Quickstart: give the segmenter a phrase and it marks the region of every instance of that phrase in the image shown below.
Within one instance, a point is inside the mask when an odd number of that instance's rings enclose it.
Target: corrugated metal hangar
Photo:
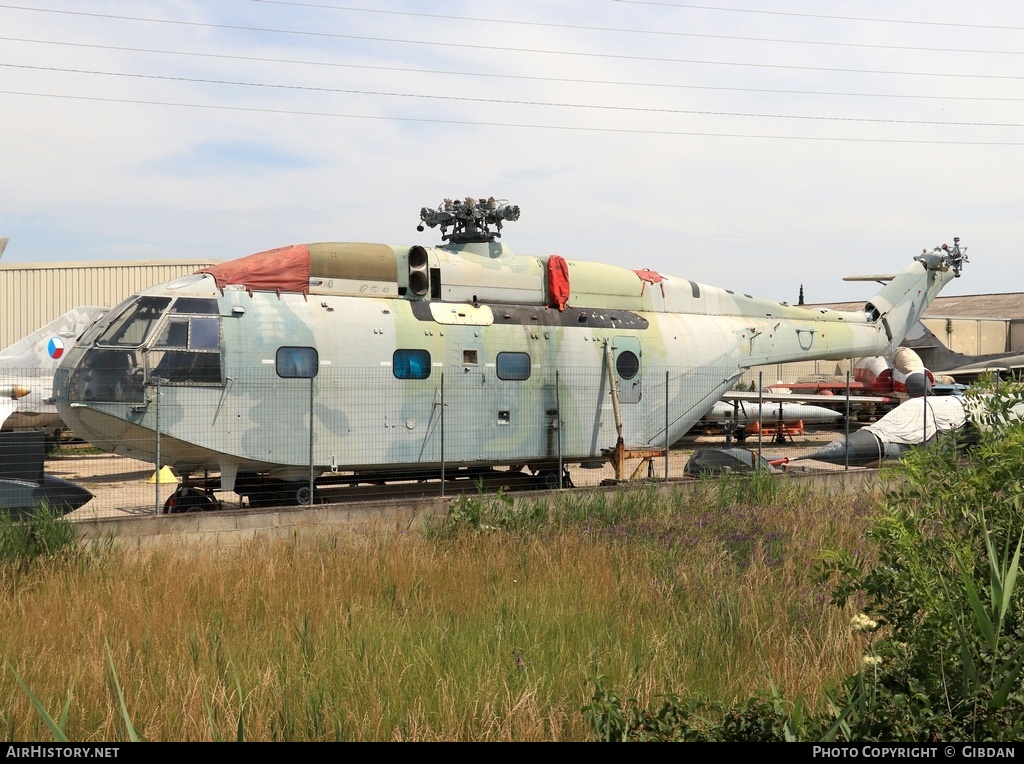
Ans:
[[[82,306],[98,306],[113,307],[129,296],[143,288],[186,275],[218,262],[214,260],[160,260],[144,261],[80,262],[0,265],[0,349],[4,348],[74,308]]]
[[[922,323],[952,351],[969,355],[980,355],[1002,353],[1024,353],[1024,292],[959,296],[938,296],[925,313]],[[858,310],[864,303],[837,303],[817,307],[830,307],[837,310]]]

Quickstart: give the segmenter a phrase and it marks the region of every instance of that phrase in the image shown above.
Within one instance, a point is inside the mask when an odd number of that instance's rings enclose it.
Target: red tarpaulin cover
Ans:
[[[647,269],[633,270],[644,283],[641,290],[641,296],[646,288],[646,283],[656,284],[661,283],[662,294],[664,297],[664,290],[663,277],[657,272]]]
[[[662,277],[659,273],[646,269],[633,271],[639,276],[639,278],[644,281],[653,284],[662,281]]]
[[[568,267],[564,258],[558,255],[550,255],[547,262],[547,274],[549,298],[551,307],[556,307],[559,311],[563,311],[570,294]]]
[[[214,276],[218,287],[222,292],[226,285],[244,285],[250,293],[255,291],[290,292],[306,294],[308,290],[311,271],[309,247],[305,245],[291,245],[247,256],[242,258],[201,269],[195,273],[206,273]]]

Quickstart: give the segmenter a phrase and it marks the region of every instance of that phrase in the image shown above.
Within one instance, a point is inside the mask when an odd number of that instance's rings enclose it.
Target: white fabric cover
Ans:
[[[938,432],[944,432],[965,426],[966,418],[962,396],[930,396],[909,399],[885,415],[881,419],[863,428],[872,432],[884,443],[891,443],[911,445],[926,442]],[[925,407],[927,407],[927,416],[925,420]]]

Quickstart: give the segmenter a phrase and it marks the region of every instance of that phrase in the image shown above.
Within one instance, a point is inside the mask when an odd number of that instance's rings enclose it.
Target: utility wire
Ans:
[[[164,55],[183,56],[263,63],[278,63],[311,66],[425,74],[436,74],[452,76],[614,86],[634,88],[639,87],[670,89],[690,89],[714,91],[849,97],[1008,102],[1020,101],[1024,98],[979,96],[956,96],[897,93],[874,93],[715,86],[680,83],[662,83],[587,79],[575,78],[428,69],[275,58],[212,53],[181,51],[22,38],[0,36],[0,41],[21,42],[32,44],[50,45]]]
[[[398,92],[289,85],[184,77],[36,66],[0,63],[0,67],[93,75],[179,82],[342,94],[426,99],[503,105],[530,106],[698,116],[713,116],[868,123],[946,126],[995,127],[1024,127],[1024,123],[998,123],[844,117],[809,115],[791,115],[764,113],[730,112],[604,105],[600,104],[581,104],[458,96],[402,93]]]
[[[91,17],[228,30],[303,36],[330,39],[340,39],[462,49],[564,56],[662,63],[690,64],[803,71],[893,75],[923,77],[948,77],[1005,80],[1015,80],[1024,78],[1008,75],[922,72],[900,72],[896,71],[758,63],[746,63],[617,54],[484,45],[467,43],[443,42],[301,30],[287,30],[250,26],[149,18],[76,11],[30,8],[19,6],[0,4],[0,8],[4,8]]]
[[[629,28],[592,26],[584,25],[461,16],[443,14],[377,9],[283,0],[251,0],[258,3],[350,12],[495,24],[562,29],[644,35],[739,41],[744,42],[761,42],[794,45],[811,45],[907,51],[1009,55],[1024,55],[1023,50],[1000,50],[966,49],[840,42],[832,40],[826,41],[769,38],[661,30],[646,30]],[[893,22],[898,23],[928,23],[924,22]]]
[[[620,134],[758,139],[797,141],[875,143],[931,145],[1024,146],[1024,142],[1006,141],[956,141],[948,140],[805,136],[731,133],[579,126],[550,125],[411,117],[353,114],[285,109],[276,109],[202,104],[136,99],[124,99],[0,90],[0,94],[30,97],[141,105],[147,105],[271,114],[327,117],[334,118],[357,119],[482,127],[490,127]]]
[[[741,13],[848,21],[911,25],[918,25],[1014,31],[1023,31],[1024,27],[999,25],[974,24],[970,23],[891,19],[867,17],[859,17],[806,13],[709,6],[680,3],[657,2],[653,0],[612,0],[626,4],[645,5],[684,9],[692,9],[733,13]]]

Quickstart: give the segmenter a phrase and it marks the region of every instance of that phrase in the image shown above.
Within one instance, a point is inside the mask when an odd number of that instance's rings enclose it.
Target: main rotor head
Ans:
[[[447,199],[437,209],[421,208],[420,216],[421,222],[417,227],[417,231],[424,231],[424,226],[441,228],[442,240],[453,243],[490,242],[500,237],[503,222],[518,220],[520,213],[519,207],[509,204],[507,200],[497,200],[493,197],[485,199],[475,199],[468,197],[462,201]]]

